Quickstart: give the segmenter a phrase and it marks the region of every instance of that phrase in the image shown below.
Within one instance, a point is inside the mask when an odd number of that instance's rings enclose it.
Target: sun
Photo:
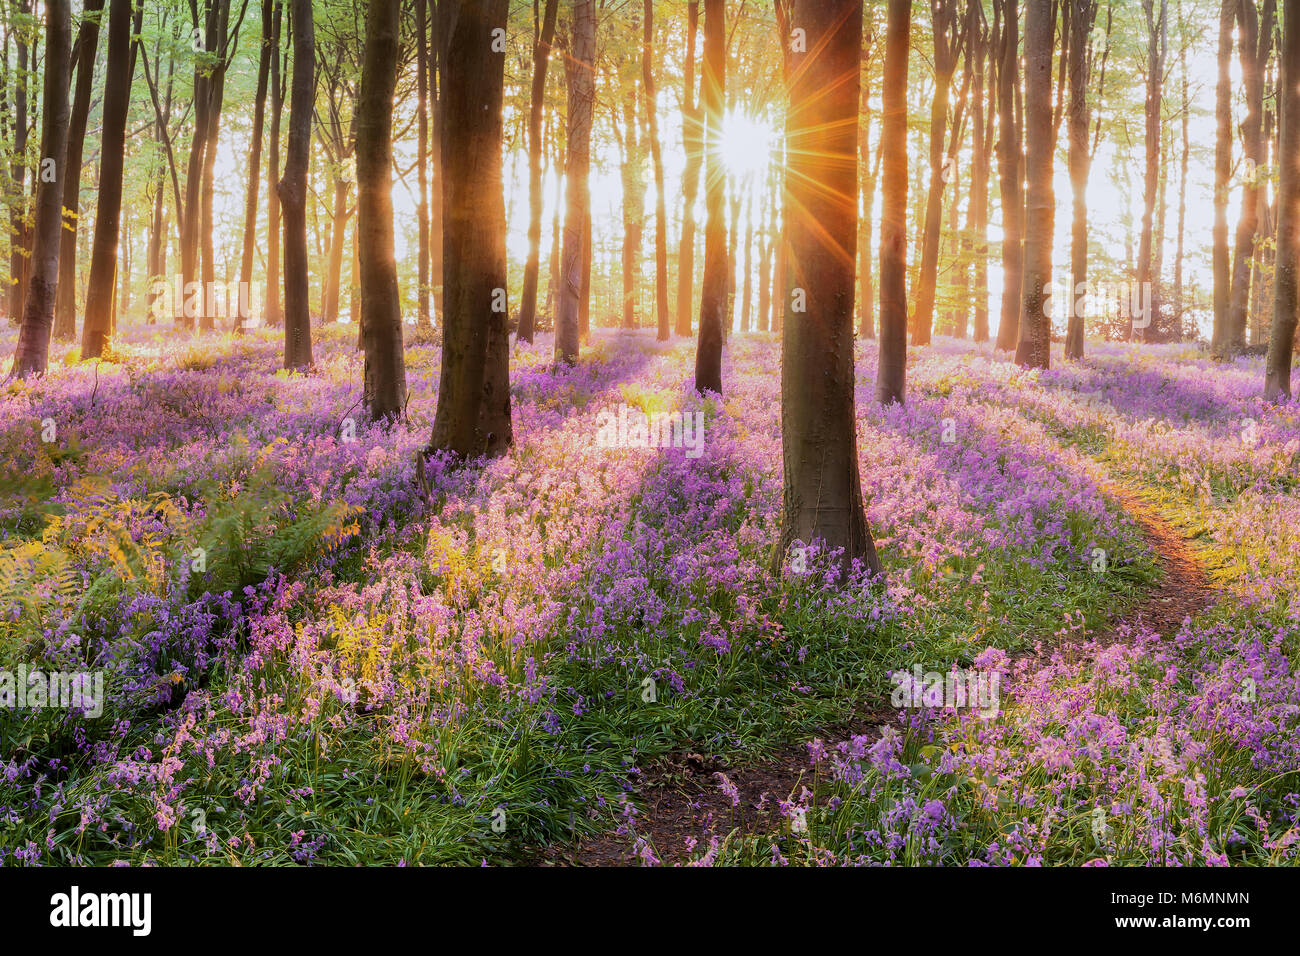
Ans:
[[[771,153],[777,142],[777,132],[767,123],[741,112],[731,111],[723,116],[720,155],[729,173],[735,178],[746,178],[766,170],[769,164]]]

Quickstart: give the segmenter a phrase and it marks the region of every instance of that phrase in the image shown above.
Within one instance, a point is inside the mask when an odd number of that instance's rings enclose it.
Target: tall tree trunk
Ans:
[[[1018,0],[995,0],[1001,20],[997,82],[999,123],[998,158],[1003,224],[1002,263],[1003,283],[999,329],[995,346],[1000,350],[1011,351],[1018,341],[1022,305],[1021,287],[1023,270],[1025,214],[1024,199],[1021,187],[1024,169],[1020,125],[1017,120],[1015,98],[1020,83]]]
[[[756,190],[756,185],[752,180],[747,189],[745,220],[746,224],[745,237],[743,245],[741,306],[740,325],[741,330],[747,333],[751,330],[752,282],[752,273],[753,265],[752,252],[754,233],[754,194]]]
[[[458,4],[448,38],[442,94],[444,119],[444,332],[438,403],[429,451],[446,450],[461,458],[504,455],[513,441],[509,404],[507,318],[504,308],[506,279],[505,216],[501,161],[505,50],[494,49],[493,34],[507,25],[508,0],[474,0]],[[587,43],[575,42],[575,55],[588,54],[584,62],[589,64],[595,35]],[[585,28],[595,31],[591,0],[581,0],[587,7]]]
[[[280,154],[280,135],[285,87],[284,66],[287,60],[282,53],[283,0],[273,0],[274,22],[270,79],[271,113],[268,164],[268,230],[267,279],[264,303],[267,324],[272,327],[279,326],[283,320],[280,283],[281,267],[281,210],[278,190]]]
[[[706,199],[705,260],[695,367],[695,388],[697,392],[722,392],[721,361],[729,279],[725,198],[725,172],[721,150],[721,134],[726,68],[725,0],[704,0],[704,64],[702,82],[702,106],[706,121]]]
[[[546,83],[551,45],[553,41],[559,0],[546,0],[545,12],[535,41],[533,53],[533,72],[528,131],[529,169],[529,224],[528,233],[529,249],[525,270],[517,333],[518,341],[531,343],[534,337],[538,290],[543,203],[542,150],[541,136]]]
[[[69,117],[68,94],[71,45],[71,0],[45,0],[45,66],[42,111],[41,163],[38,171],[30,281],[14,356],[13,374],[20,379],[45,372],[54,316],[60,247],[62,187]],[[54,176],[45,174],[52,164]],[[25,122],[25,113],[20,113],[19,122]],[[131,0],[113,0],[128,5]]]
[[[624,79],[622,113],[624,128],[622,136],[623,146],[623,160],[621,172],[623,207],[622,285],[621,325],[625,329],[636,329],[636,274],[639,268],[644,226],[644,202],[645,185],[642,176],[642,150],[637,121],[637,88],[635,74],[629,74]]]
[[[1183,337],[1182,318],[1184,312],[1183,291],[1183,268],[1186,210],[1187,182],[1189,168],[1190,146],[1190,115],[1192,107],[1189,90],[1189,79],[1187,65],[1187,54],[1188,42],[1184,31],[1179,32],[1184,34],[1180,50],[1181,92],[1182,96],[1181,125],[1182,148],[1180,161],[1179,190],[1174,278],[1174,306],[1177,317],[1176,340],[1181,341]]]
[[[431,327],[429,275],[430,267],[429,179],[428,174],[429,152],[429,38],[428,7],[430,0],[415,0],[416,25],[415,52],[417,71],[417,173],[418,187],[417,220],[417,322],[422,327]]]
[[[166,285],[165,276],[167,257],[167,223],[164,206],[167,169],[171,157],[166,157],[164,163],[160,163],[153,184],[153,211],[147,256],[150,290],[147,300],[148,306],[148,324],[156,324],[161,312],[160,299],[166,300],[154,286],[155,281]],[[163,107],[155,115],[155,137],[166,149],[170,149],[168,131],[170,121],[173,92],[174,70],[174,55],[168,54],[168,78]],[[155,61],[161,65],[157,55],[160,45],[156,49]]]
[[[854,397],[854,324],[855,256],[858,184],[856,163],[863,0],[795,0],[792,20],[807,32],[807,52],[794,52],[786,135],[791,157],[786,202],[792,283],[806,292],[806,311],[787,307],[782,350],[782,442],[784,473],[782,520],[777,559],[781,565],[794,542],[817,543],[838,554],[839,565],[847,574],[858,560],[875,575],[882,570],[866,520],[859,472]]]
[[[916,307],[913,319],[913,345],[926,345],[931,341],[936,290],[944,191],[951,165],[945,163],[945,134],[948,124],[951,81],[960,55],[962,36],[959,30],[958,0],[932,0],[934,88],[930,111],[929,180],[923,228],[922,251],[916,289]],[[953,139],[957,137],[957,123],[953,122]]]
[[[392,420],[402,413],[406,397],[401,308],[395,257],[392,193],[392,145],[393,99],[397,81],[401,0],[371,0],[366,23],[366,39],[359,96],[356,106],[356,155],[358,186],[358,226],[357,237],[361,276],[361,331],[364,354],[363,395],[367,412],[373,420]]]
[[[79,195],[84,144],[98,48],[98,43],[104,0],[86,0],[74,49],[77,55],[76,78],[68,129],[67,152],[62,183],[63,227],[60,244],[60,281],[57,291],[56,313],[53,334],[56,339],[71,340],[76,336],[76,283],[77,239],[79,224]]]
[[[1281,98],[1278,106],[1280,179],[1278,189],[1278,224],[1272,325],[1265,367],[1264,396],[1271,400],[1290,398],[1292,356],[1300,298],[1297,279],[1297,259],[1300,255],[1300,104],[1300,0],[1283,0],[1282,37],[1280,46]]]
[[[653,0],[644,0],[644,26],[642,60],[646,115],[648,126],[648,137],[655,184],[655,297],[658,341],[666,341],[671,335],[668,295],[667,230],[665,178],[658,124],[656,85],[653,54],[654,21],[653,16]]]
[[[307,181],[315,89],[314,30],[312,0],[291,0],[293,67],[290,98],[289,131],[284,174],[277,187],[284,222],[284,323],[285,337],[284,364],[286,369],[303,369],[313,365],[309,303],[309,286],[306,220]]]
[[[889,0],[882,98],[882,182],[883,196],[880,243],[879,310],[879,351],[876,397],[881,404],[904,403],[907,341],[906,257],[907,179],[907,110],[906,93],[910,36],[911,0]]]
[[[1263,106],[1263,70],[1270,51],[1273,32],[1274,0],[1265,0],[1261,14],[1257,11],[1254,0],[1238,0],[1239,50],[1246,110],[1241,129],[1246,169],[1242,190],[1241,210],[1235,238],[1228,322],[1230,351],[1238,351],[1245,347],[1251,273],[1259,222],[1259,181],[1263,168],[1262,110]]]
[[[334,194],[330,225],[330,241],[322,292],[322,305],[321,324],[330,324],[337,321],[338,315],[342,275],[343,255],[347,223],[349,219],[349,197],[351,182],[339,171],[334,176]],[[357,121],[359,126],[362,115],[358,112]]]
[[[249,165],[249,172],[246,195],[240,277],[241,289],[251,290],[252,274],[256,244],[257,213],[260,184],[260,167],[267,92],[271,62],[278,54],[275,44],[274,6],[269,0],[263,1],[261,37]],[[235,331],[242,331],[243,321],[249,317],[238,313],[235,318]]]
[[[696,102],[695,75],[695,47],[698,30],[699,0],[690,0],[688,7],[688,39],[685,58],[683,103],[682,110],[685,169],[683,175],[683,216],[678,258],[679,264],[677,308],[675,331],[677,335],[689,336],[692,330],[695,235],[696,230],[695,213],[703,155],[703,135],[701,111]]]
[[[106,78],[98,199],[81,347],[82,359],[101,357],[111,334],[113,302],[118,272],[118,256],[126,129],[131,85],[130,60],[132,0],[111,0],[109,7]]]
[[[216,227],[214,212],[215,182],[215,166],[224,96],[227,62],[223,57],[212,71],[206,85],[208,103],[206,110],[208,127],[202,161],[199,248],[201,254],[200,269],[204,289],[203,302],[199,325],[201,330],[212,330],[215,326],[215,304],[211,294],[217,273],[214,242]],[[229,0],[221,0],[216,6],[221,11],[217,26],[217,43],[223,43],[227,35]]]
[[[858,152],[859,187],[864,211],[859,217],[857,243],[858,290],[857,300],[858,322],[858,334],[864,338],[874,338],[874,318],[872,309],[873,283],[871,264],[871,242],[874,196],[874,187],[870,139],[871,116],[869,83],[863,77],[860,81],[861,92]]]
[[[1026,159],[1026,220],[1024,268],[1022,280],[1023,306],[1015,362],[1024,367],[1048,369],[1050,361],[1051,314],[1049,310],[1051,275],[1051,258],[1055,205],[1052,177],[1053,138],[1040,132],[1052,128],[1053,0],[1026,0],[1025,35],[1025,127],[1041,134],[1028,137]]]
[[[566,59],[566,80],[568,91],[568,140],[566,152],[566,206],[561,263],[560,291],[556,318],[555,357],[559,363],[570,364],[577,360],[581,327],[580,307],[588,291],[585,278],[590,252],[585,241],[585,224],[590,211],[590,145],[594,103],[595,12],[594,0],[573,0],[571,52]]]
[[[1159,190],[1159,175],[1161,163],[1161,134],[1164,49],[1161,40],[1166,10],[1164,0],[1160,0],[1159,14],[1156,10],[1156,0],[1142,0],[1147,30],[1147,76],[1145,110],[1145,159],[1143,211],[1136,266],[1136,279],[1144,302],[1154,302],[1154,287],[1159,277],[1153,273],[1153,218]],[[1128,315],[1126,338],[1132,339],[1135,326],[1133,316]],[[1143,325],[1136,326],[1145,330],[1154,319],[1154,315],[1147,313],[1142,318]],[[1253,6],[1253,0],[1241,0]],[[1149,290],[1152,298],[1146,298]]]
[[[26,244],[27,237],[26,156],[28,145],[28,92],[29,46],[22,31],[15,31],[17,56],[15,74],[13,158],[10,167],[10,280],[8,302],[8,312],[12,321],[19,322],[24,314],[24,302],[26,298],[29,256]],[[31,0],[18,0],[17,13],[25,17],[31,13]]]
[[[972,155],[971,178],[967,220],[973,273],[973,337],[975,342],[981,343],[988,340],[987,238],[989,189],[989,170],[994,114],[991,85],[986,80],[990,48],[990,37],[980,0],[970,0],[968,38],[973,65],[971,106],[972,114]]]
[[[1079,360],[1083,357],[1085,340],[1085,317],[1077,306],[1086,291],[1088,264],[1087,188],[1091,163],[1091,154],[1088,137],[1091,120],[1088,99],[1089,72],[1090,68],[1089,44],[1098,8],[1097,0],[1069,0],[1071,11],[1068,45],[1068,79],[1070,90],[1068,125],[1069,156],[1068,161],[1072,192],[1071,275],[1066,339],[1064,352],[1067,359]]]

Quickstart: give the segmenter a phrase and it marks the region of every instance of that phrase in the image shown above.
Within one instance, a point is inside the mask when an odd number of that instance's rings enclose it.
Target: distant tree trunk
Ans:
[[[77,55],[76,79],[69,122],[65,168],[62,183],[63,226],[60,244],[60,280],[57,291],[56,313],[53,334],[56,339],[71,340],[76,336],[76,272],[79,219],[79,194],[84,146],[90,101],[92,92],[100,26],[104,0],[86,0],[83,11],[74,50]]]
[[[160,163],[153,185],[153,212],[147,254],[147,264],[150,281],[150,290],[148,296],[148,324],[156,324],[161,308],[157,303],[161,297],[152,286],[155,281],[163,280],[167,261],[167,224],[164,207],[167,167]],[[162,109],[155,115],[155,138],[170,150],[168,133],[173,95],[174,67],[174,55],[168,54],[168,80]]]
[[[636,114],[638,99],[635,75],[629,75],[624,78],[622,114],[624,126],[623,135],[622,193],[623,203],[622,294],[621,323],[623,329],[636,329],[636,274],[639,269],[644,228],[644,214],[645,186],[642,176],[642,151]]]
[[[658,340],[665,341],[671,337],[671,330],[668,296],[667,229],[665,178],[658,124],[656,82],[654,73],[653,42],[654,31],[653,0],[644,0],[644,26],[642,63],[648,134],[656,191],[655,214],[655,297]]]
[[[363,397],[371,420],[389,420],[401,415],[406,397],[402,323],[394,244],[392,192],[392,141],[393,103],[399,60],[399,32],[401,20],[401,0],[371,0],[368,11],[362,73],[356,112],[356,154],[358,189],[358,243],[361,278],[361,331],[364,354]]]
[[[507,24],[508,0],[475,0],[458,4],[447,42],[442,102],[444,113],[443,165],[444,169],[444,332],[438,403],[429,451],[446,450],[461,458],[504,455],[513,441],[509,404],[507,318],[504,306],[506,280],[505,213],[501,162],[505,51],[493,50],[493,34]],[[575,53],[591,53],[595,35],[587,45],[578,44]],[[594,11],[587,10],[590,28],[594,30]]]
[[[685,167],[683,175],[683,215],[679,251],[679,275],[675,334],[686,336],[691,335],[692,325],[695,236],[695,213],[703,155],[703,136],[701,111],[696,102],[695,75],[695,48],[698,29],[699,0],[690,0],[688,7],[688,39],[685,59],[683,104],[682,108]]]
[[[1183,339],[1182,318],[1184,311],[1183,292],[1183,267],[1187,189],[1190,149],[1190,117],[1192,102],[1190,98],[1187,59],[1188,42],[1185,29],[1180,29],[1182,40],[1179,51],[1182,107],[1181,114],[1181,127],[1182,147],[1180,161],[1179,190],[1174,278],[1174,306],[1176,314],[1176,341]]]
[[[595,10],[593,0],[573,0],[572,29],[572,48],[566,60],[566,79],[568,90],[568,142],[566,152],[566,210],[561,261],[560,291],[556,318],[555,357],[559,363],[572,364],[578,357],[582,302],[588,291],[585,278],[590,252],[585,241],[586,232],[585,223],[590,211],[590,145],[594,103]]]
[[[430,0],[430,25],[433,36],[432,57],[429,67],[430,101],[432,112],[429,148],[432,156],[433,181],[430,208],[430,269],[433,322],[440,323],[444,304],[443,280],[444,270],[444,152],[442,146],[445,134],[445,115],[443,109],[447,52],[446,46],[458,5],[464,0]]]
[[[1068,119],[1069,155],[1068,162],[1072,191],[1071,288],[1067,299],[1069,303],[1064,355],[1068,359],[1080,360],[1083,356],[1085,340],[1085,317],[1077,306],[1086,289],[1088,260],[1087,188],[1091,163],[1091,154],[1088,137],[1091,122],[1088,94],[1089,75],[1091,63],[1089,44],[1098,8],[1097,0],[1069,0],[1071,11],[1068,44],[1068,71],[1070,94]]]
[[[528,131],[529,171],[529,226],[528,231],[529,251],[525,269],[517,332],[518,341],[531,343],[534,337],[540,265],[540,253],[543,205],[542,150],[541,135],[549,57],[554,35],[559,0],[546,0],[545,14],[536,37],[533,53],[533,72]]]
[[[1136,279],[1145,301],[1149,289],[1154,303],[1155,284],[1159,277],[1153,274],[1153,218],[1159,190],[1159,174],[1161,162],[1161,104],[1163,80],[1164,49],[1161,41],[1166,10],[1165,0],[1160,0],[1160,11],[1156,13],[1155,0],[1141,0],[1147,28],[1147,80],[1145,110],[1145,162],[1143,211],[1136,266]],[[1127,320],[1126,339],[1132,339],[1135,327],[1131,313]],[[1142,318],[1147,325],[1154,321],[1154,315],[1148,314]],[[1254,0],[1242,0],[1252,4]]]
[[[1048,307],[1051,281],[1051,257],[1055,204],[1052,177],[1053,142],[1049,135],[1028,136],[1026,160],[1026,222],[1024,267],[1022,285],[1024,301],[1015,360],[1022,367],[1048,368],[1050,361],[1051,314]],[[1052,121],[1052,77],[1053,19],[1052,0],[1026,0],[1025,37],[1025,129],[1042,131],[1051,129]]]
[[[284,174],[278,185],[278,193],[283,212],[284,230],[284,313],[285,341],[284,364],[286,369],[302,369],[313,365],[309,303],[309,285],[306,219],[307,181],[315,86],[315,48],[312,0],[291,0],[293,47],[293,70],[290,100],[289,133]]]
[[[906,256],[907,180],[907,66],[910,44],[911,0],[889,0],[882,99],[882,180],[883,196],[880,243],[879,363],[876,396],[881,404],[904,403],[907,341]]]
[[[1020,82],[1018,0],[994,0],[1002,19],[998,50],[997,83],[999,123],[998,158],[1003,223],[1002,265],[1003,281],[999,329],[995,346],[1001,351],[1011,351],[1017,344],[1023,303],[1021,293],[1024,251],[1023,240],[1025,221],[1024,197],[1021,186],[1024,170],[1020,125],[1017,120],[1015,98]]]
[[[333,175],[334,198],[330,222],[330,237],[322,295],[321,324],[335,323],[338,317],[346,227],[349,217],[349,196],[351,183],[340,170]],[[361,115],[359,111],[356,115],[358,126],[361,121]]]
[[[118,270],[118,254],[126,130],[131,86],[130,55],[133,0],[111,0],[109,11],[106,76],[98,199],[80,356],[84,359],[101,357],[109,340],[112,326],[113,303]]]
[[[707,142],[705,258],[695,369],[695,388],[697,392],[722,392],[721,371],[723,330],[726,320],[728,281],[727,268],[728,260],[725,196],[725,171],[721,153],[721,132],[726,70],[725,0],[705,0],[703,94],[703,109],[707,125]]]
[[[430,312],[430,241],[428,169],[429,155],[429,49],[428,0],[415,0],[416,25],[415,54],[417,69],[417,177],[418,183],[417,224],[417,321],[421,327],[430,327],[432,323]],[[391,204],[391,179],[388,199]]]
[[[254,108],[253,125],[246,196],[240,279],[242,288],[251,289],[256,239],[257,215],[260,181],[260,166],[267,90],[271,60],[278,55],[275,44],[274,6],[269,2],[263,2],[260,50]],[[242,331],[243,321],[249,317],[238,313],[235,318],[235,331]]]
[[[15,76],[13,153],[10,168],[10,280],[8,302],[8,312],[12,322],[20,322],[23,317],[29,271],[29,253],[27,247],[26,155],[28,144],[28,76],[30,51],[23,32],[16,31],[17,66]],[[31,14],[32,0],[19,0],[15,11],[24,16]]]
[[[282,65],[282,48],[283,0],[273,0],[274,22],[270,79],[271,113],[268,165],[268,238],[266,294],[264,300],[266,323],[272,327],[279,326],[283,320],[280,285],[281,265],[281,211],[278,191],[280,152],[280,133],[285,87]]]
[[[69,115],[68,94],[71,45],[71,0],[45,0],[46,40],[42,117],[41,162],[38,172],[30,281],[14,356],[13,374],[20,379],[46,372],[54,314],[59,264],[62,188]],[[131,0],[113,0],[129,6]],[[25,122],[25,113],[19,113],[19,122]]]
[[[754,196],[756,186],[752,181],[747,189],[746,208],[746,230],[743,246],[741,308],[740,327],[742,331],[747,333],[751,330],[752,284],[752,271],[753,267],[752,252],[754,233]]]
[[[982,343],[989,339],[987,273],[990,160],[995,112],[992,101],[992,84],[986,81],[990,49],[990,36],[979,0],[970,0],[970,15],[972,19],[969,36],[973,61],[972,104],[972,154],[971,183],[967,218],[973,269],[974,324],[973,337],[975,342]]]
[[[1252,267],[1259,224],[1259,181],[1263,165],[1262,113],[1263,105],[1263,70],[1271,49],[1275,9],[1274,0],[1265,0],[1261,16],[1257,11],[1254,0],[1238,0],[1239,49],[1246,111],[1241,127],[1246,170],[1243,182],[1241,208],[1236,231],[1229,310],[1229,350],[1235,352],[1245,347]]]
[[[777,190],[778,180],[776,164],[772,163],[769,170],[768,182],[769,208],[769,219],[764,229],[760,247],[759,265],[760,275],[758,303],[757,330],[765,333],[769,331],[773,281],[772,268],[777,237],[777,213],[781,198]]]
[[[870,84],[864,80],[860,80],[860,114],[857,164],[859,175],[859,185],[864,212],[858,219],[857,254],[858,282],[857,308],[858,314],[858,334],[865,339],[874,338],[874,318],[872,308],[872,301],[874,293],[871,263],[871,241],[875,185],[870,142],[871,113],[870,102]]]
[[[916,290],[916,307],[913,319],[913,345],[926,345],[931,341],[941,232],[943,195],[951,166],[945,162],[945,132],[948,125],[951,82],[962,47],[958,0],[931,0],[931,18],[933,25],[933,52],[934,88],[930,108],[929,179],[924,221],[921,258]],[[952,134],[955,141],[958,133],[957,124],[954,120]]]
[[[1282,37],[1280,46],[1281,98],[1278,107],[1280,130],[1278,154],[1280,177],[1278,189],[1278,224],[1272,325],[1266,362],[1264,396],[1271,401],[1291,397],[1290,376],[1300,297],[1297,280],[1297,258],[1300,254],[1300,103],[1300,0],[1283,0]]]
[[[782,440],[784,475],[781,529],[775,564],[781,567],[792,544],[818,542],[838,554],[839,565],[847,573],[858,560],[875,575],[882,570],[866,520],[859,473],[854,396],[854,288],[858,182],[856,166],[863,0],[795,0],[792,21],[807,31],[807,53],[794,52],[786,135],[790,148],[790,173],[785,203],[792,283],[806,293],[806,311],[787,306],[782,353]]]

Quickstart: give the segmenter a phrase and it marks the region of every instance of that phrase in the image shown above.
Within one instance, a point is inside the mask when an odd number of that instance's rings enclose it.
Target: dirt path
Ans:
[[[641,864],[634,845],[637,836],[645,839],[663,864],[682,863],[706,851],[712,835],[721,840],[737,828],[744,835],[778,832],[783,822],[777,809],[779,801],[798,797],[803,786],[813,787],[808,757],[805,749],[792,747],[772,759],[729,768],[716,757],[694,753],[674,756],[643,769],[636,795],[639,809],[632,832],[610,832],[587,838],[574,846],[548,847],[543,860],[552,865],[609,866]],[[1186,537],[1129,487],[1097,473],[1102,488],[1133,520],[1162,569],[1161,581],[1123,618],[1088,636],[1102,645],[1129,639],[1145,625],[1167,639],[1177,631],[1187,617],[1199,614],[1212,604],[1216,591]],[[855,719],[851,727],[829,728],[823,736],[829,741],[842,740],[854,734],[879,734],[879,726],[892,720],[893,712],[882,699]],[[720,774],[736,791],[729,795]],[[696,841],[693,852],[687,850],[690,838]]]

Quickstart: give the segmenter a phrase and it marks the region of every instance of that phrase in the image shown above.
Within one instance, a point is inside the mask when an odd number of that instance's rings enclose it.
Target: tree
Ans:
[[[706,201],[705,258],[695,368],[695,388],[697,392],[722,392],[721,363],[724,327],[727,323],[728,261],[725,197],[725,171],[721,151],[722,121],[725,87],[725,0],[704,0],[704,32],[703,109],[706,120]]]
[[[75,336],[77,239],[79,219],[81,173],[86,130],[93,83],[104,0],[86,0],[74,47],[77,63],[75,84],[69,122],[62,201],[64,222],[60,243],[60,281],[57,291],[56,312],[53,334],[56,339],[71,339]]]
[[[16,60],[14,102],[14,136],[10,174],[9,204],[10,208],[10,274],[8,294],[8,313],[12,320],[21,320],[30,272],[25,182],[27,168],[25,159],[28,147],[28,79],[30,50],[25,29],[14,29],[16,36]],[[32,0],[19,0],[16,11],[24,19],[32,12]],[[7,49],[5,59],[7,65]]]
[[[417,69],[417,165],[418,192],[417,215],[417,321],[421,327],[431,327],[429,274],[430,268],[430,241],[428,165],[429,155],[429,141],[430,42],[428,18],[430,0],[415,0],[416,24],[415,48]],[[389,137],[391,151],[391,127]]]
[[[903,403],[905,394],[907,336],[906,261],[907,172],[906,113],[907,66],[910,43],[911,0],[889,0],[882,98],[882,180],[883,198],[880,235],[879,316],[879,352],[876,396],[880,404]]]
[[[643,85],[646,103],[645,107],[648,127],[648,136],[656,190],[655,217],[655,296],[658,340],[665,341],[671,337],[668,302],[668,284],[666,208],[664,167],[658,125],[656,83],[654,73],[653,50],[654,25],[653,12],[653,0],[644,0],[643,69]]]
[[[107,61],[101,144],[100,181],[81,347],[82,359],[100,358],[111,334],[114,297],[118,275],[118,254],[127,121],[132,76],[130,68],[133,0],[110,0],[109,12]]]
[[[594,0],[573,0],[571,51],[566,60],[566,80],[568,91],[568,130],[566,156],[566,209],[564,222],[560,286],[556,317],[555,358],[559,363],[572,364],[578,357],[582,303],[589,292],[586,271],[590,256],[586,226],[590,213],[590,146],[594,104],[595,13]]]
[[[697,199],[703,156],[702,113],[696,102],[695,77],[695,47],[698,30],[699,0],[690,0],[688,7],[687,44],[685,58],[682,106],[683,142],[685,158],[685,167],[683,175],[683,215],[678,258],[679,266],[677,308],[675,334],[686,336],[690,335],[693,304],[694,257],[695,245],[695,206]]]
[[[366,23],[366,36],[359,95],[356,112],[356,154],[358,189],[358,243],[361,277],[361,335],[364,353],[363,396],[368,414],[374,420],[390,420],[402,413],[406,396],[401,310],[394,245],[392,190],[392,150],[393,98],[397,80],[401,0],[370,0]]]
[[[1158,270],[1153,270],[1153,216],[1160,189],[1161,148],[1162,138],[1162,97],[1167,38],[1166,28],[1167,12],[1166,0],[1161,0],[1157,14],[1154,0],[1142,0],[1148,36],[1147,81],[1145,108],[1145,152],[1144,203],[1136,272],[1138,285],[1145,297],[1146,290],[1154,290],[1159,280]],[[1131,314],[1128,319],[1128,337],[1132,337],[1134,325]],[[1155,317],[1147,314],[1145,321],[1148,326]],[[1241,0],[1247,4],[1253,4],[1253,0]]]
[[[20,379],[46,372],[54,313],[59,264],[60,233],[62,228],[62,177],[65,161],[69,114],[68,97],[68,67],[71,51],[71,0],[45,0],[45,62],[42,115],[41,161],[38,174],[30,280],[14,355],[13,374]]]
[[[1018,342],[1022,303],[1021,290],[1023,269],[1025,212],[1022,188],[1024,165],[1021,136],[1022,126],[1016,109],[1016,93],[1020,86],[1018,0],[995,0],[995,21],[1000,19],[1001,28],[998,32],[996,82],[999,119],[998,160],[1003,224],[1002,262],[1003,282],[999,329],[995,346],[1001,351],[1011,351]]]
[[[1280,46],[1281,95],[1277,110],[1280,124],[1278,206],[1278,228],[1273,305],[1273,319],[1267,355],[1264,394],[1270,400],[1292,397],[1290,377],[1300,295],[1297,279],[1297,259],[1300,255],[1300,0],[1283,0],[1282,36]]]
[[[265,309],[266,321],[270,326],[278,326],[283,320],[280,285],[281,257],[280,241],[281,229],[281,212],[278,191],[282,111],[285,91],[285,66],[287,53],[281,54],[282,27],[284,18],[283,0],[272,0],[274,27],[270,78],[271,124],[268,148],[268,229],[267,275]]]
[[[504,42],[509,0],[466,0],[446,11],[448,29],[443,94],[444,308],[442,362],[436,414],[428,453],[445,450],[460,458],[503,455],[514,442],[509,402],[507,318],[505,308],[506,267],[505,214],[501,163],[505,52]]]
[[[1231,262],[1228,241],[1227,211],[1232,161],[1231,44],[1238,0],[1223,0],[1220,9],[1217,60],[1215,177],[1214,205],[1215,215],[1212,230],[1213,308],[1212,354],[1217,359],[1224,359],[1230,350],[1229,308],[1230,304]]]
[[[253,265],[256,242],[257,214],[260,183],[260,168],[266,101],[271,61],[279,55],[276,47],[275,6],[268,0],[263,1],[259,60],[247,184],[240,275],[243,288],[251,288]],[[241,313],[235,320],[237,330],[242,330],[244,317]]]
[[[1022,285],[1023,304],[1015,362],[1024,367],[1049,368],[1051,316],[1050,310],[1051,256],[1055,206],[1052,178],[1053,137],[1041,133],[1028,137],[1026,157],[1026,225]],[[1024,112],[1026,128],[1041,131],[1050,129],[1052,124],[1053,0],[1026,0]]]
[[[534,334],[540,264],[541,224],[543,211],[542,142],[542,123],[549,56],[555,30],[559,0],[546,0],[545,14],[538,30],[533,52],[533,71],[528,131],[529,175],[529,225],[528,232],[529,250],[525,268],[517,335],[519,341],[532,342]]]
[[[806,32],[806,48],[794,52],[786,130],[790,159],[785,205],[791,282],[804,293],[806,310],[787,302],[782,338],[782,443],[784,470],[783,503],[778,560],[797,542],[818,542],[839,553],[840,566],[847,572],[858,559],[876,575],[882,569],[865,516],[858,462],[854,392],[854,303],[857,218],[857,134],[863,13],[861,0],[796,0],[791,21]]]
[[[315,45],[312,0],[291,0],[293,67],[290,101],[289,132],[284,174],[277,187],[284,223],[284,307],[285,344],[284,363],[286,369],[301,369],[313,365],[309,303],[306,203],[311,130],[315,92]]]
[[[1084,316],[1076,306],[1086,287],[1088,267],[1087,189],[1092,157],[1089,146],[1090,110],[1088,99],[1088,86],[1092,62],[1092,46],[1090,40],[1099,6],[1097,0],[1066,0],[1070,5],[1069,33],[1067,43],[1069,89],[1068,138],[1068,161],[1072,192],[1071,287],[1065,346],[1065,358],[1079,360],[1084,354]]]
[[[980,0],[969,0],[969,15],[972,21],[969,30],[970,54],[973,60],[972,111],[972,156],[970,193],[968,209],[968,227],[974,271],[974,319],[973,338],[978,344],[989,339],[988,309],[988,239],[990,158],[992,154],[995,116],[992,83],[988,82],[988,62],[991,52],[991,36]]]
[[[913,323],[913,345],[925,345],[931,341],[939,252],[943,194],[952,166],[953,155],[949,153],[946,161],[945,132],[949,125],[949,105],[952,77],[961,56],[965,39],[959,0],[932,0],[930,7],[932,21],[934,88],[930,114],[929,183],[923,229],[922,253],[916,291],[916,307]],[[965,98],[959,97],[951,124],[951,141],[954,148],[959,142],[960,117]]]

